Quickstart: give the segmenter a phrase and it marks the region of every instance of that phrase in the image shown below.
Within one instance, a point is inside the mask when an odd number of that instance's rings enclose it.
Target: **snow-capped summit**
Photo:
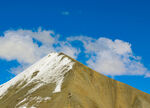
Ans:
[[[20,85],[26,82],[26,84],[20,89],[22,89],[31,83],[35,83],[37,82],[38,84],[30,90],[29,89],[29,93],[33,92],[34,91],[43,85],[49,83],[56,83],[56,87],[54,91],[52,92],[60,92],[61,90],[61,85],[63,81],[65,73],[69,71],[72,67],[74,63],[72,60],[67,57],[62,53],[56,53],[54,52],[49,54],[39,61],[24,71],[8,82],[0,86],[0,98],[2,98],[10,87],[12,87],[18,83],[19,81],[19,85]]]
[[[46,56],[30,67],[21,73],[11,80],[0,86],[0,108],[150,108],[150,95],[145,93],[125,84],[115,80],[109,78],[93,70],[73,59],[66,55],[62,53],[51,53]]]

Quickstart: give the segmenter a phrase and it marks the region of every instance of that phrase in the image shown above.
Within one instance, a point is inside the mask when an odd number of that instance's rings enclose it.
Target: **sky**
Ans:
[[[63,52],[95,70],[114,79],[122,82],[132,86],[145,92],[150,93],[150,56],[149,58],[150,52],[149,48],[150,44],[150,1],[146,0],[77,0],[17,0],[6,0],[0,2],[0,85],[6,82],[43,57],[52,51],[59,52]]]

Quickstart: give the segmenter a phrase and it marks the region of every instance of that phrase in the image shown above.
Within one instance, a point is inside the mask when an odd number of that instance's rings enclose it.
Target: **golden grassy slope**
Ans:
[[[44,97],[48,96],[52,98],[51,99],[46,101],[43,101],[37,104],[37,102],[33,100],[27,100],[15,108],[17,108],[22,105],[28,102],[29,104],[29,108],[34,105],[34,103],[37,108],[150,108],[150,94],[145,93],[125,84],[115,80],[109,78],[96,72],[80,63],[74,60],[76,62],[74,65],[72,70],[65,74],[65,78],[62,87],[62,91],[58,93],[52,93],[55,87],[55,84],[48,84],[42,87],[36,91],[29,95],[25,95],[29,89],[35,85],[37,84],[30,85],[24,89],[16,93],[14,89],[18,89],[21,87],[15,88],[17,87],[10,88],[9,92],[5,97],[0,100],[0,108],[14,108],[17,104],[19,102],[25,98],[39,96]]]

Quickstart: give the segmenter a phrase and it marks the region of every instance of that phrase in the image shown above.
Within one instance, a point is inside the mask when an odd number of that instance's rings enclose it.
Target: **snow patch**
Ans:
[[[41,103],[43,101],[47,101],[51,99],[51,97],[42,97],[38,96],[36,97],[30,98],[30,100],[36,100],[37,103]]]
[[[52,92],[54,93],[61,92],[61,86],[63,82],[64,76],[63,78],[57,81],[56,83],[56,87],[54,91]]]
[[[51,97],[45,97],[44,100],[46,101],[51,99]]]
[[[28,91],[27,95],[30,94],[35,91],[43,85],[44,84],[40,83],[36,85],[34,87]]]
[[[19,107],[20,108],[27,108],[28,103],[25,104]]]
[[[16,106],[17,106],[26,101],[27,99],[28,98],[24,98],[23,100],[19,102]]]
[[[21,105],[19,108],[28,108],[28,104],[33,101],[36,101],[35,105],[34,103],[32,107],[29,108],[37,108],[34,106],[39,106],[37,105],[43,101],[47,101],[51,99],[51,97],[43,97],[37,96],[35,97],[28,97],[19,102],[16,106],[16,107],[20,105]],[[25,101],[29,101],[28,102],[22,105],[21,104],[25,102]]]

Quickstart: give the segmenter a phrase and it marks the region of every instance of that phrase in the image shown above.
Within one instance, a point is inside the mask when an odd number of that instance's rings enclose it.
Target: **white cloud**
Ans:
[[[147,73],[145,77],[150,77],[150,73]]]
[[[11,69],[12,73],[17,74],[21,72],[21,71],[41,58],[52,51],[60,52],[64,52],[66,54],[76,59],[78,56],[80,52],[85,53],[87,58],[88,58],[86,62],[88,65],[90,67],[97,71],[106,75],[116,76],[117,75],[146,75],[144,76],[150,77],[150,73],[149,73],[147,68],[140,62],[141,58],[142,57],[134,56],[131,48],[131,44],[118,39],[114,40],[114,41],[108,38],[104,38],[102,37],[98,39],[95,39],[91,37],[85,36],[76,36],[68,37],[65,41],[65,39],[61,41],[59,39],[60,36],[53,31],[51,30],[46,30],[38,29],[37,31],[18,29],[20,30],[9,30],[5,32],[3,36],[0,36],[0,58],[5,59],[9,61],[14,60],[16,60],[22,65],[17,68],[13,68]],[[82,43],[84,50],[72,45],[72,41],[77,41]]]
[[[54,50],[52,46],[54,44],[54,40],[51,35],[51,31],[42,31],[40,30],[36,32],[34,32],[30,30],[25,30],[19,29],[21,30],[13,31],[6,31],[4,34],[4,36],[0,37],[0,57],[9,60],[13,60],[17,59],[20,63],[27,63],[31,64],[38,60],[39,59],[47,53],[50,51],[48,50]],[[33,37],[42,43],[42,46],[38,46],[38,44],[33,42]],[[39,36],[40,34],[41,36],[41,37]],[[46,40],[43,39],[45,38]]]
[[[89,59],[87,61],[88,66],[89,66],[95,70],[106,75],[116,76],[117,75],[144,75],[148,73],[148,71],[146,67],[140,62],[140,57],[137,56],[137,57],[133,55],[130,43],[122,41],[117,39],[113,41],[111,39],[105,38],[94,39],[92,38],[82,36],[79,36],[75,37],[69,37],[68,40],[71,41],[79,41],[83,43],[85,49],[85,53],[88,55],[90,55]]]
[[[13,60],[17,60],[21,65],[21,67],[19,67],[16,69],[13,68],[13,70],[16,70],[12,73],[18,73],[17,71],[22,71],[20,70],[25,68],[23,67],[26,67],[32,64],[44,56],[52,51],[60,51],[64,52],[74,58],[76,58],[79,52],[76,48],[73,48],[70,44],[64,41],[59,41],[59,35],[55,34],[53,31],[49,30],[44,30],[38,29],[38,31],[26,30],[21,29],[17,30],[9,30],[5,32],[3,36],[0,36],[0,58],[5,59],[9,61]],[[41,45],[33,41],[33,39],[41,43]],[[61,46],[57,46],[55,47],[53,46],[58,44],[62,45]],[[66,46],[65,42],[66,43],[68,44]],[[64,44],[62,44],[63,42]]]
[[[63,52],[68,55],[74,58],[75,60],[80,52],[80,50],[71,46],[72,45],[66,42],[62,42],[62,44],[61,42],[59,47],[57,47],[57,49],[59,52]]]
[[[13,67],[9,70],[11,74],[12,73],[16,75],[23,71],[25,69],[29,66],[31,65],[29,64],[21,64],[21,65],[17,67]]]
[[[71,13],[68,11],[64,11],[63,10],[62,15],[69,15]]]

